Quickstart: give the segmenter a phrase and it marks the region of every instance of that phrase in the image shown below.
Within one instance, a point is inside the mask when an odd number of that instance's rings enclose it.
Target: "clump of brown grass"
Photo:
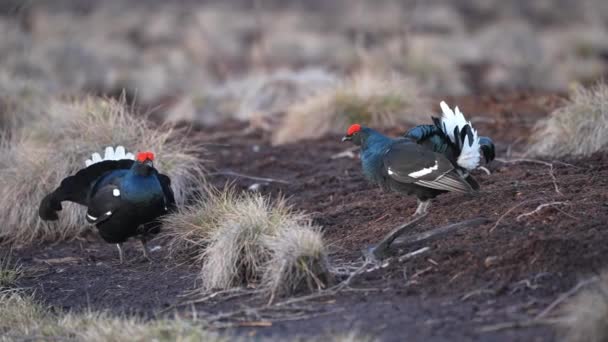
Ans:
[[[165,342],[176,341],[207,341],[211,342],[250,341],[250,338],[231,336],[210,331],[203,328],[205,321],[176,319],[160,319],[145,321],[141,318],[129,316],[114,316],[104,312],[87,311],[80,313],[69,313],[53,310],[38,303],[32,296],[17,290],[5,290],[0,292],[0,342],[27,341],[52,341],[56,340],[74,342],[80,341],[101,342],[111,341],[116,342],[147,341]],[[292,336],[289,340],[305,342],[323,340],[323,341],[350,342],[360,341],[371,342],[377,340],[362,335],[358,332],[352,332],[344,334],[320,336],[316,338]],[[276,341],[275,338],[256,339],[262,341]]]
[[[608,272],[604,272],[600,277],[599,281],[593,283],[588,289],[581,292],[568,302],[563,309],[563,319],[560,320],[560,327],[564,333],[563,340],[570,342],[603,342],[608,341]]]
[[[8,250],[3,252],[0,256],[0,290],[1,290],[15,286],[17,281],[22,275],[22,267],[15,262],[12,258],[12,251]]]
[[[335,85],[336,79],[332,74],[320,69],[308,69],[297,72],[285,70],[280,70],[271,74],[248,78],[250,85],[243,94],[239,110],[236,115],[237,119],[248,120],[253,127],[272,131],[291,105],[328,89]]]
[[[204,170],[198,155],[203,151],[169,128],[153,128],[144,117],[132,115],[121,101],[92,98],[68,103],[56,101],[49,105],[49,112],[36,121],[25,126],[0,143],[0,167],[0,242],[26,244],[38,240],[53,240],[69,238],[78,234],[86,226],[82,209],[76,205],[66,205],[57,223],[41,221],[38,216],[38,206],[42,198],[60,184],[61,180],[84,167],[84,161],[94,152],[102,152],[105,146],[123,145],[130,151],[150,150],[155,152],[159,171],[170,176],[177,203],[181,205],[193,190],[192,185],[203,181]]]
[[[302,223],[288,229],[284,229],[274,236],[268,237],[265,243],[271,252],[272,257],[268,263],[263,278],[263,283],[270,290],[271,302],[276,296],[287,295],[304,291],[312,292],[324,289],[333,281],[328,260],[326,248],[320,231],[307,222],[303,225]]]
[[[293,212],[284,199],[280,198],[274,202],[258,194],[245,193],[241,195],[234,194],[230,196],[218,226],[210,234],[207,247],[202,255],[204,260],[201,271],[202,283],[205,290],[218,289],[224,289],[250,283],[257,283],[264,272],[264,268],[271,256],[270,251],[263,243],[264,237],[274,235],[289,225],[304,218],[301,214]]]
[[[74,313],[55,313],[37,303],[31,296],[16,290],[0,291],[0,341],[31,340],[103,341],[228,341],[233,340],[205,330],[195,321],[161,319],[145,322],[140,318],[120,316],[111,316],[105,313],[94,312]]]
[[[237,196],[235,192],[229,189],[223,191],[210,187],[205,187],[204,192],[198,195],[196,199],[190,204],[180,207],[178,211],[173,214],[167,215],[162,218],[163,226],[167,227],[165,234],[170,238],[168,248],[171,254],[175,257],[183,257],[190,258],[198,264],[202,264],[204,260],[204,251],[208,246],[212,232],[215,231],[237,200]]]
[[[599,83],[593,87],[588,89],[578,85],[573,87],[570,94],[570,98],[563,107],[557,109],[545,120],[538,123],[536,127],[536,134],[532,135],[532,140],[529,147],[528,153],[532,155],[551,157],[562,157],[568,155],[579,155],[586,156],[608,147],[608,86],[604,83]]]
[[[395,76],[380,77],[370,72],[363,72],[345,81],[332,89],[290,106],[282,123],[273,136],[273,143],[278,144],[289,143],[304,139],[314,139],[330,133],[343,133],[350,123],[359,123],[379,128],[418,123],[427,120],[428,111],[427,102],[418,92],[413,80],[401,79]]]
[[[206,195],[193,204],[165,217],[164,222],[167,234],[171,237],[170,250],[185,254],[201,265],[202,290],[225,289],[249,284],[254,285],[262,282],[267,285],[262,289],[271,294],[277,292],[290,294],[302,288],[301,284],[317,284],[316,288],[322,288],[321,281],[327,278],[328,263],[323,242],[320,234],[305,214],[293,210],[282,197],[272,200],[257,193],[244,193],[240,194],[229,188],[223,191],[209,190]],[[275,263],[285,266],[277,270]],[[302,237],[304,240],[298,242],[293,240]]]

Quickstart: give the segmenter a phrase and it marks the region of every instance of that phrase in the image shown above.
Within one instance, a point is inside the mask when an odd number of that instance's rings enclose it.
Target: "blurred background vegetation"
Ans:
[[[601,0],[513,0],[435,0],[431,1],[299,0],[162,1],[158,0],[119,1],[50,0],[46,1],[3,0],[0,4],[0,89],[6,95],[11,90],[25,96],[35,91],[65,95],[88,93],[115,96],[125,90],[129,98],[141,104],[162,105],[160,111],[176,120],[196,120],[205,123],[214,123],[226,117],[249,117],[280,97],[308,94],[300,88],[316,88],[360,72],[390,73],[413,80],[417,89],[432,96],[479,94],[507,90],[566,91],[573,82],[589,83],[605,76],[608,63],[608,2]],[[290,95],[278,95],[272,89],[279,87]],[[241,97],[249,95],[245,109]]]

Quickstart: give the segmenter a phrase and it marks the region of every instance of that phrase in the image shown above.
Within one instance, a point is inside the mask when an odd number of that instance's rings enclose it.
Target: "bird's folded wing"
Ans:
[[[86,215],[86,220],[92,224],[98,224],[110,218],[121,206],[122,200],[120,190],[115,184],[108,184],[100,188],[91,196],[90,201]]]
[[[387,175],[398,182],[407,183],[411,183],[434,189],[458,192],[471,192],[472,188],[455,170],[451,162],[443,155],[432,151],[412,142],[405,141],[394,145],[385,153],[383,160]]]
[[[169,177],[163,174],[158,174],[158,178],[162,188],[165,198],[166,204],[168,211],[173,211],[176,207],[176,205],[173,191],[171,187],[171,181]]]

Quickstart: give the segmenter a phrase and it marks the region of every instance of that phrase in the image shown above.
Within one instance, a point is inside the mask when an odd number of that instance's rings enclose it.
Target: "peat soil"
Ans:
[[[419,340],[424,341],[470,340],[491,341],[551,341],[557,338],[553,328],[541,325],[524,328],[495,329],[496,324],[530,319],[579,282],[602,269],[608,256],[608,152],[584,158],[538,162],[517,160],[535,123],[563,101],[560,96],[541,94],[511,94],[513,95],[451,98],[469,116],[480,133],[494,138],[499,159],[512,161],[494,161],[488,167],[490,175],[480,171],[475,174],[483,190],[477,197],[449,193],[434,200],[427,220],[412,230],[411,234],[478,217],[487,217],[488,223],[463,229],[443,239],[393,252],[397,255],[424,247],[431,247],[426,253],[401,263],[395,256],[385,267],[355,277],[350,289],[327,298],[305,302],[306,315],[269,319],[261,314],[258,326],[227,328],[228,332],[246,336],[274,336],[281,340],[291,336],[318,336],[330,333],[355,331],[387,341]],[[294,207],[310,213],[317,224],[322,226],[335,264],[354,264],[361,259],[361,250],[374,243],[414,212],[416,199],[382,191],[363,180],[357,158],[332,158],[351,146],[341,143],[338,136],[274,147],[263,133],[244,133],[245,125],[237,123],[227,123],[219,127],[194,129],[191,136],[208,144],[205,158],[212,159],[210,181],[217,186],[229,183],[245,190],[255,183],[264,194],[287,196]],[[255,300],[240,298],[172,308],[183,300],[182,295],[195,287],[197,268],[168,258],[163,239],[153,240],[155,262],[151,264],[138,259],[141,253],[135,241],[126,245],[128,263],[119,266],[114,246],[103,243],[92,233],[73,241],[17,249],[16,254],[28,273],[19,285],[33,289],[43,302],[67,310],[99,310],[153,317],[178,311],[182,315],[227,312],[253,304]],[[285,182],[266,182],[237,176],[233,173],[280,180]]]

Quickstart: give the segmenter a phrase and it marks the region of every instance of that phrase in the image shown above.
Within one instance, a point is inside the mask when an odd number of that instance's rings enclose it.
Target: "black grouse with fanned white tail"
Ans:
[[[402,137],[390,138],[370,128],[355,124],[350,126],[342,141],[351,141],[362,148],[360,154],[363,173],[367,179],[381,186],[382,188],[417,197],[418,205],[415,215],[426,214],[431,200],[440,194],[448,192],[473,193],[479,190],[479,185],[469,173],[479,167],[483,156],[486,162],[490,162],[494,157],[494,146],[490,138],[478,136],[477,132],[465,118],[457,106],[453,112],[445,102],[441,102],[442,118],[432,118],[434,125],[421,125],[412,129]]]
[[[144,250],[144,256],[148,258],[146,241],[160,231],[160,224],[157,219],[175,208],[175,201],[169,177],[159,173],[153,166],[154,154],[150,152],[142,152],[134,155],[125,151],[124,147],[107,147],[103,159],[99,153],[94,153],[91,158],[85,162],[86,167],[75,174],[64,179],[58,188],[41,201],[39,212],[40,217],[45,220],[58,220],[57,211],[62,210],[61,202],[70,201],[87,207],[86,220],[97,227],[101,237],[107,242],[117,244],[121,263],[123,259],[121,244],[131,237],[140,237]]]

